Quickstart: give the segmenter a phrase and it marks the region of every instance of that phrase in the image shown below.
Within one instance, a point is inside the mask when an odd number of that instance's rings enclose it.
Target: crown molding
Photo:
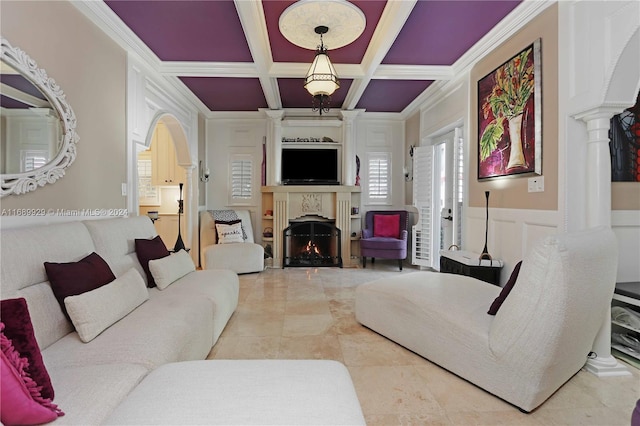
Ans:
[[[470,69],[473,65],[511,37],[542,12],[557,2],[556,0],[525,0],[483,37],[470,49],[457,60],[452,66],[456,75]]]
[[[118,16],[102,1],[93,1],[71,1],[70,3],[93,22],[99,28],[115,41],[121,47],[126,51],[135,53],[138,57],[154,70],[158,70],[161,61],[130,28],[126,26]]]
[[[402,115],[408,118],[418,110],[424,110],[437,103],[447,96],[447,92],[461,86],[459,80],[468,78],[469,72],[476,63],[494,50],[495,47],[500,45],[529,23],[533,19],[549,7],[557,3],[557,0],[525,0],[519,5],[470,49],[457,60],[451,67],[453,78],[448,81],[437,80],[402,111]]]

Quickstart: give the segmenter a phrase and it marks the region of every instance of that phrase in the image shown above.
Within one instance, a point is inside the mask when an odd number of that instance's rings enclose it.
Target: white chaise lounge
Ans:
[[[536,408],[582,368],[587,360],[595,338],[605,319],[615,286],[617,266],[617,245],[613,232],[607,227],[549,237],[535,245],[524,259],[515,285],[495,316],[488,315],[487,311],[502,289],[488,283],[464,276],[431,272],[417,272],[398,277],[383,279],[359,286],[356,291],[356,318],[362,324],[527,412]]]

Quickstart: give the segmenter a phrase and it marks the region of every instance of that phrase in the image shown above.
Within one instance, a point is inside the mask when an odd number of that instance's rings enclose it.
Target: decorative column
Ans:
[[[343,120],[342,135],[342,185],[351,186],[355,185],[355,171],[356,141],[355,135],[354,120],[360,112],[360,110],[342,110],[340,112]]]
[[[283,249],[283,232],[289,225],[289,192],[274,192],[273,195],[274,210],[273,215],[273,268],[282,268],[284,256]]]
[[[575,117],[587,123],[588,137],[587,143],[586,182],[586,226],[590,228],[600,226],[611,227],[611,161],[608,135],[612,116],[617,113],[619,109],[598,108]],[[585,368],[598,377],[611,376],[631,375],[629,371],[611,355],[611,309],[609,300],[609,308],[594,342],[592,350],[596,357],[588,359]]]
[[[266,149],[267,169],[267,185],[270,186],[279,185],[281,180],[281,162],[282,140],[282,119],[284,114],[284,110],[263,110],[269,119],[267,129],[267,145]]]
[[[341,230],[341,248],[342,262],[344,266],[351,266],[351,235],[350,237],[351,229],[351,192],[338,192],[335,194],[336,200],[335,211],[336,223],[336,227]]]

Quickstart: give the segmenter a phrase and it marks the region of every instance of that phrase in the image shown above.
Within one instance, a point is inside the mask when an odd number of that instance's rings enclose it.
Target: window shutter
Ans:
[[[369,202],[372,204],[387,204],[390,200],[390,153],[370,153],[368,159],[368,190]]]
[[[23,165],[22,163],[23,172],[31,171],[39,168],[45,165],[48,161],[48,152],[43,150],[26,150],[22,151]]]
[[[461,247],[463,246],[462,235],[462,217],[464,201],[464,184],[465,180],[464,171],[464,145],[460,127],[456,129],[454,144],[454,192],[453,215],[453,225],[455,230],[453,238],[453,243]]]
[[[234,156],[231,162],[231,196],[232,200],[241,201],[246,201],[251,199],[253,195],[252,178],[252,171],[253,167],[252,160],[246,156]]]
[[[432,203],[433,181],[432,177],[433,173],[433,146],[415,148],[413,160],[414,179],[413,183],[414,205],[418,211],[418,221],[412,228],[413,249],[412,260],[412,264],[427,267],[432,267],[431,244],[432,246]]]

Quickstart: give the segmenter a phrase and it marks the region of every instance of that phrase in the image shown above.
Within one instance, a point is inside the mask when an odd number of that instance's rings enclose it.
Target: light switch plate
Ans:
[[[542,176],[536,176],[528,179],[528,192],[544,192],[544,177]]]
[[[126,183],[122,183],[121,190],[122,196],[127,196],[127,185]]]

